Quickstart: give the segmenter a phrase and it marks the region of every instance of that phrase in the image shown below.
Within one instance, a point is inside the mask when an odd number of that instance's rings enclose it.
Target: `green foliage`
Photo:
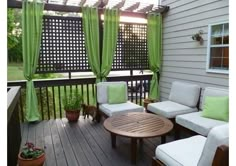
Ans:
[[[46,73],[44,74],[34,74],[33,79],[47,79],[58,78],[59,75],[60,77],[60,75],[52,73]]]
[[[22,62],[22,36],[21,19],[21,11],[16,9],[8,9],[7,18],[7,32],[8,42],[7,40],[8,48],[8,60],[11,62]]]
[[[41,94],[40,95],[40,90],[39,88],[35,88],[37,97],[38,99],[38,108],[41,116],[42,113],[44,115],[44,119],[49,119],[49,116],[51,117],[52,117],[53,111],[52,111],[54,107],[53,102],[53,96],[52,91],[49,87],[47,92],[46,88],[42,88],[41,90]],[[24,115],[26,114],[26,91],[27,90],[23,89],[21,91],[22,100],[22,104]],[[49,113],[49,115],[48,116],[48,111]],[[42,102],[42,106],[41,104]],[[48,109],[49,106],[49,110]]]
[[[66,95],[65,96],[63,100],[64,109],[67,110],[73,111],[72,110],[76,111],[80,111],[81,107],[83,103],[83,98],[79,92],[77,91],[75,92],[70,93],[72,94]]]
[[[43,149],[35,148],[34,144],[29,142],[26,142],[26,143],[21,152],[21,157],[25,159],[34,159],[38,157],[45,152],[44,151]]]

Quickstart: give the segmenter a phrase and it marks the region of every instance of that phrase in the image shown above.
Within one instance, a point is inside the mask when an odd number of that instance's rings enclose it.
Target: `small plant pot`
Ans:
[[[66,118],[67,118],[69,122],[74,122],[78,121],[78,119],[80,115],[80,111],[69,110],[65,110],[66,114]]]
[[[45,161],[45,153],[42,153],[41,155],[34,159],[25,159],[21,157],[21,153],[19,153],[18,156],[18,165],[21,166],[43,166],[43,165]]]

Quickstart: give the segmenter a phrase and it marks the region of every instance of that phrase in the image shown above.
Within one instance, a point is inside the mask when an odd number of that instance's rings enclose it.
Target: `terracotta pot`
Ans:
[[[69,122],[73,122],[78,121],[78,119],[80,115],[80,111],[76,111],[72,110],[73,111],[69,110],[65,110],[66,114],[66,118],[67,118]]]
[[[34,159],[26,159],[22,158],[20,154],[22,153],[19,153],[18,156],[18,162],[19,166],[43,166],[43,165],[45,161],[45,153],[41,154],[40,156]]]

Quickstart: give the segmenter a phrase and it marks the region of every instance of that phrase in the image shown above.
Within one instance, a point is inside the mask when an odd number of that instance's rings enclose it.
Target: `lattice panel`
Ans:
[[[41,44],[40,55],[37,69],[37,73],[46,73],[67,72],[92,71],[88,63],[88,58],[86,52],[84,35],[82,27],[82,18],[74,17],[45,16],[44,16],[43,21],[42,37]],[[148,65],[147,48],[146,32],[147,28],[146,24],[136,24],[126,23],[124,24],[120,24],[119,31],[118,40],[114,60],[112,66],[112,70],[140,70],[149,69]]]
[[[119,32],[117,45],[115,55],[113,62],[112,70],[131,70],[129,69],[138,70],[149,69],[148,60],[147,38],[146,33],[147,35],[147,25],[145,24],[136,24],[126,23],[124,24],[120,24],[119,28]]]
[[[40,55],[38,64],[37,73],[46,73],[61,72],[86,71],[90,71],[90,68],[88,64],[88,59],[86,53],[84,37],[82,26],[82,18],[74,17],[68,17],[48,16],[44,16],[43,21],[43,25],[41,45]]]

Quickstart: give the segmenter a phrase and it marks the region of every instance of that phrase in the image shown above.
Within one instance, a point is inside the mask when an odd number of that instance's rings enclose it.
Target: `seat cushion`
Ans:
[[[133,112],[142,112],[144,111],[144,107],[138,105],[128,101],[129,102],[118,104],[103,104],[99,105],[99,107],[100,111],[104,112],[106,115],[110,117],[111,116],[122,113]]]
[[[199,161],[198,166],[205,166],[212,165],[215,154],[216,151],[218,146],[223,145],[229,145],[229,128],[228,124],[223,125],[219,126],[213,128],[208,135],[204,148]]]
[[[191,107],[196,107],[197,104],[199,99],[200,91],[200,86],[199,86],[195,84],[186,83],[182,82],[175,81],[172,83],[171,92],[170,90],[169,100],[174,102],[178,103]]]
[[[156,148],[156,153],[155,151],[156,157],[158,159],[166,165],[169,166],[197,166],[199,159],[203,150],[206,139],[205,137],[198,135],[199,136],[195,136],[188,138],[160,145]]]
[[[210,131],[213,127],[219,126],[228,123],[226,122],[203,117],[201,115],[201,110],[200,112],[196,112],[188,114],[182,115],[180,115],[176,116],[176,123],[195,132],[205,136],[207,136]]]
[[[151,112],[158,114],[167,118],[175,118],[177,115],[189,113],[197,111],[197,108],[193,108],[177,103],[170,101],[165,101],[161,102],[153,103],[148,104],[148,105],[147,109]]]

